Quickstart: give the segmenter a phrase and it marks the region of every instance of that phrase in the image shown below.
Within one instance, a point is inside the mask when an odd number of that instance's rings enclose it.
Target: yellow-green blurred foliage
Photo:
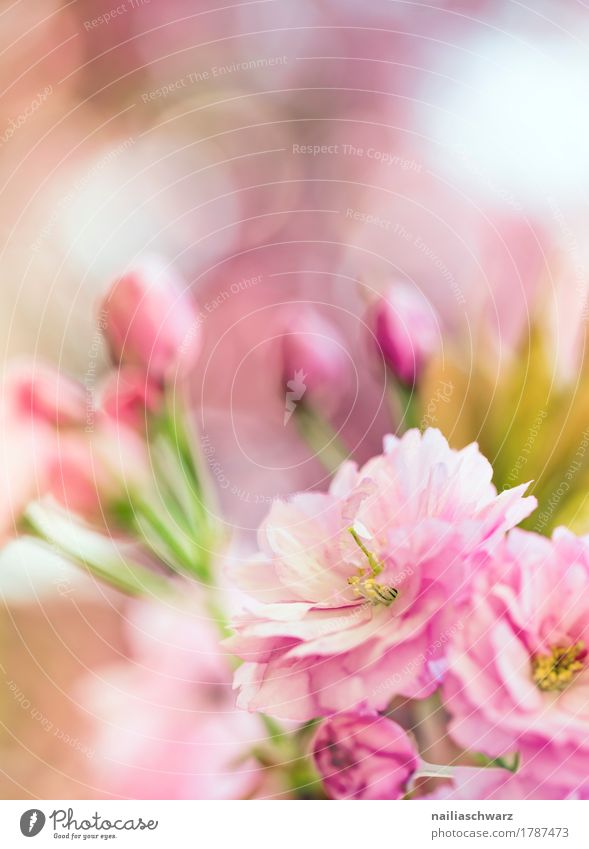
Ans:
[[[589,371],[586,358],[575,371],[573,379],[565,380],[558,372],[545,323],[538,318],[526,336],[514,350],[500,356],[484,332],[476,336],[467,357],[457,350],[444,352],[444,357],[432,363],[420,389],[421,406],[424,413],[424,424],[439,427],[454,447],[459,448],[475,440],[493,465],[495,483],[499,491],[531,480],[529,492],[538,498],[538,509],[525,523],[526,527],[548,534],[558,525],[565,524],[579,533],[589,532]]]

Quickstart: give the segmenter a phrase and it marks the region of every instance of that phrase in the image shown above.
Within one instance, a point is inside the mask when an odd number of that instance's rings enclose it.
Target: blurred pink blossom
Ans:
[[[25,424],[8,419],[3,414],[0,418],[0,543],[3,543],[15,533],[17,525],[27,504],[46,491],[47,477],[45,458],[49,456],[53,446],[46,429],[33,429]]]
[[[282,331],[283,377],[285,381],[292,379],[296,372],[303,372],[306,389],[313,393],[339,395],[339,388],[350,365],[346,351],[345,341],[339,333],[337,328],[311,308],[301,308],[296,305],[289,305],[284,313]]]
[[[3,375],[0,411],[0,540],[4,540],[13,534],[27,504],[47,492],[50,485],[50,468],[56,453],[56,424],[78,425],[85,420],[85,395],[81,387],[51,368],[32,362],[18,361],[8,367]]]
[[[497,800],[517,800],[536,799],[540,800],[561,799],[589,799],[589,784],[586,780],[574,788],[560,783],[557,775],[548,781],[540,768],[527,773],[513,773],[507,769],[463,767],[454,767],[452,779],[441,786],[426,798],[438,800],[468,800],[472,799]]]
[[[88,396],[82,384],[61,373],[54,368],[41,362],[25,361],[17,361],[12,363],[5,377],[4,388],[4,400],[12,415],[17,419],[23,420],[30,419],[53,428],[86,425]]]
[[[28,503],[49,494],[70,510],[85,517],[102,522],[115,501],[120,501],[139,486],[145,486],[149,471],[145,441],[121,419],[117,420],[99,408],[95,408],[92,394],[81,384],[45,364],[20,361],[6,371],[3,385],[0,424],[3,459],[1,494],[0,523],[5,534],[11,533]]]
[[[251,747],[264,740],[264,730],[258,719],[236,709],[231,690],[231,669],[227,655],[220,647],[215,629],[200,598],[191,592],[182,604],[143,601],[130,605],[128,634],[132,650],[132,660],[103,670],[101,677],[86,688],[85,704],[96,720],[96,780],[104,783],[104,790],[114,796],[138,799],[232,799],[250,796],[262,778],[259,768],[250,754]]]
[[[53,452],[47,457],[48,490],[67,509],[92,521],[105,522],[115,504],[136,495],[139,490],[144,491],[150,478],[149,461],[146,444],[135,431],[99,412],[94,425],[86,429],[73,430],[65,434],[55,433]]]
[[[111,419],[126,424],[134,430],[140,430],[145,427],[147,415],[156,413],[161,410],[164,400],[164,394],[161,386],[150,380],[142,369],[131,367],[120,367],[109,372],[101,388],[100,395],[100,406]]]

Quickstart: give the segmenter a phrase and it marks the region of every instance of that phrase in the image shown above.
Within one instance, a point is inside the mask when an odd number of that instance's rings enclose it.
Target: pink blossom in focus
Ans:
[[[235,708],[231,685],[231,669],[227,656],[219,646],[217,634],[199,598],[192,595],[185,604],[142,601],[130,606],[128,635],[131,643],[132,659],[103,671],[88,687],[85,703],[95,717],[96,777],[110,794],[124,798],[145,799],[233,799],[251,795],[262,777],[250,750],[266,736],[259,719]]]
[[[389,719],[378,715],[349,713],[336,715],[327,720],[320,726],[313,743],[313,757],[327,792],[333,799],[402,799],[412,776],[419,767],[419,759],[416,748],[401,726]]]
[[[186,374],[194,364],[200,352],[201,334],[199,319],[184,283],[164,260],[154,255],[144,258],[116,280],[102,303],[101,312],[103,327],[115,362],[142,368],[152,381],[160,383],[176,374]]]
[[[531,532],[515,531],[487,557],[475,586],[470,608],[464,611],[464,628],[454,636],[448,655],[449,671],[444,686],[444,701],[451,715],[450,734],[461,746],[494,757],[520,753],[522,777],[536,783],[540,781],[574,790],[585,780],[589,755],[589,665],[586,652],[589,645],[589,537],[579,538],[564,529],[557,529],[551,541]]]
[[[298,494],[289,502],[275,502],[258,535],[262,554],[233,573],[235,581],[254,598],[249,611],[234,621],[236,632],[228,644],[245,662],[236,673],[236,685],[240,687],[239,705],[285,718],[304,720],[362,706],[383,710],[394,694],[417,698],[429,695],[438,685],[454,605],[469,588],[473,556],[478,550],[493,543],[532,511],[536,499],[523,497],[525,485],[498,494],[491,482],[492,468],[474,443],[461,451],[452,450],[438,430],[431,429],[422,434],[414,429],[400,438],[386,437],[385,452],[359,468],[353,463],[343,464],[327,493]]]
[[[416,382],[427,363],[439,346],[439,328],[435,313],[421,294],[413,288],[400,282],[390,286],[386,294],[372,307],[372,317],[369,323],[388,367],[399,380],[410,386]]]

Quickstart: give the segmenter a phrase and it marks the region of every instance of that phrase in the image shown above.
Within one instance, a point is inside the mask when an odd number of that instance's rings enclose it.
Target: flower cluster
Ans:
[[[231,550],[197,448],[183,383],[197,362],[201,341],[198,314],[184,283],[162,261],[150,257],[116,281],[101,306],[102,320],[112,364],[96,393],[48,368],[19,365],[6,375],[2,407],[3,445],[18,440],[25,460],[16,476],[5,448],[2,534],[27,531],[102,579],[139,598],[128,608],[130,655],[84,693],[96,723],[97,773],[117,796],[191,798],[299,795],[342,799],[453,798],[589,798],[589,539],[561,527],[549,538],[517,527],[537,507],[525,484],[497,492],[492,468],[475,443],[456,451],[435,427],[385,436],[383,453],[361,464],[330,455],[326,467],[338,466],[326,491],[303,492],[274,502],[259,530],[257,553],[244,557],[237,541]],[[327,395],[346,367],[345,342],[336,330],[306,307],[285,313],[280,346],[284,384],[292,389],[291,372],[308,378],[310,393],[293,401],[283,422],[311,442],[329,430]],[[367,313],[394,391],[406,405],[435,349],[436,321],[426,304],[396,283]]]
[[[473,446],[454,452],[439,432],[431,428],[422,436],[415,430],[386,440],[385,453],[359,468],[346,463],[334,478],[329,494],[302,494],[285,503],[275,503],[260,531],[261,556],[244,566],[234,578],[258,603],[234,623],[237,631],[229,646],[245,661],[238,673],[241,705],[277,716],[303,720],[360,707],[383,710],[394,696],[425,699],[439,686],[446,663],[443,644],[434,653],[427,651],[449,624],[461,599],[469,593],[479,558],[497,539],[531,512],[535,499],[523,497],[525,485],[498,495],[491,482],[492,468]]]
[[[327,717],[316,738],[314,757],[330,793],[337,798],[398,798],[410,791],[414,778],[431,773],[419,766],[416,748],[386,713],[395,708],[395,698],[425,699],[440,687],[441,710],[450,717],[448,732],[455,744],[501,769],[458,768],[448,774],[454,784],[435,793],[458,798],[577,798],[586,793],[589,731],[589,539],[559,528],[550,539],[514,528],[534,508],[534,499],[523,497],[524,486],[497,495],[490,482],[491,469],[474,446],[455,453],[436,430],[386,439],[386,452],[361,468],[343,467],[327,495],[301,495],[273,508],[260,533],[262,553],[235,575],[254,600],[248,612],[235,620],[236,635],[229,641],[232,649],[246,661],[236,675],[240,703],[248,709],[296,719]]]
[[[447,783],[432,795],[459,798],[578,798],[587,792],[589,697],[589,607],[587,603],[589,540],[559,528],[551,539],[515,528],[536,506],[534,497],[525,497],[526,484],[497,493],[491,482],[492,469],[474,444],[461,451],[452,450],[437,429],[385,438],[384,453],[360,467],[344,462],[326,494],[301,494],[273,506],[259,533],[260,554],[234,573],[233,578],[252,599],[245,612],[234,620],[235,634],[227,643],[244,661],[235,676],[239,703],[246,709],[297,720],[325,718],[315,739],[314,758],[329,794],[336,798],[395,798],[420,792],[419,776],[443,776]],[[413,386],[434,343],[435,326],[413,296],[402,290],[390,292],[373,310],[375,332],[388,365],[398,381]],[[441,719],[455,752],[447,770],[421,761],[414,743],[389,716],[397,711],[400,697],[413,704],[422,699]],[[488,767],[453,767],[454,760],[467,757]],[[408,344],[404,314],[418,344]]]
[[[477,580],[463,630],[450,647],[448,674],[444,683],[444,700],[451,716],[450,733],[459,744],[494,759],[517,753],[522,763],[517,777],[543,787],[549,798],[577,793],[587,781],[587,759],[589,755],[589,603],[586,596],[589,583],[589,539],[577,537],[564,529],[556,530],[551,540],[518,530],[511,533],[489,557]]]

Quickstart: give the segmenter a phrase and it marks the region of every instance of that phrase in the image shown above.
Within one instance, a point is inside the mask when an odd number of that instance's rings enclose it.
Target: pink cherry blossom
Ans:
[[[86,421],[86,394],[80,385],[47,366],[34,362],[16,361],[7,368],[3,376],[0,409],[0,539],[4,541],[13,534],[27,504],[47,492],[50,487],[51,474],[50,469],[56,455],[56,425],[69,429]]]
[[[115,503],[133,497],[139,491],[144,491],[151,477],[147,447],[143,439],[130,428],[113,420],[103,413],[98,412],[95,425],[86,429],[77,429],[61,434],[55,434],[53,451],[46,458],[48,492],[67,509],[93,521],[104,521]]]
[[[114,502],[124,498],[139,487],[144,487],[148,479],[149,467],[145,442],[123,419],[107,413],[99,407],[95,409],[93,397],[82,384],[46,364],[18,361],[9,368],[4,377],[0,410],[0,446],[3,460],[0,484],[0,536],[10,535],[28,503],[50,494],[65,507],[87,518],[103,519]]]
[[[327,793],[334,799],[399,799],[404,795],[411,778],[418,768],[420,761],[414,744],[401,726],[389,719],[375,714],[348,713],[336,715],[327,720],[320,726],[313,743],[313,757]]]
[[[2,413],[0,417],[0,544],[4,543],[15,533],[18,523],[27,504],[47,490],[47,469],[45,459],[51,456],[53,446],[46,429],[34,429],[14,420]]]
[[[81,383],[63,374],[56,369],[41,362],[36,362],[23,360],[12,363],[4,379],[3,392],[3,401],[13,417],[20,420],[29,419],[55,427],[83,426],[87,423],[88,403],[88,394]]]
[[[445,782],[432,794],[427,796],[428,799],[443,800],[462,800],[482,799],[486,800],[565,799],[589,799],[589,782],[585,781],[575,787],[566,786],[558,783],[558,777],[551,782],[547,780],[540,770],[534,774],[514,773],[506,769],[492,768],[453,767],[451,780]]]
[[[449,671],[444,686],[445,703],[451,714],[450,732],[459,745],[495,758],[519,752],[521,760],[520,774],[533,783],[555,784],[574,790],[585,780],[589,751],[589,665],[586,658],[589,641],[589,537],[579,538],[564,529],[558,529],[551,541],[532,533],[514,531],[488,556],[476,581],[469,607],[464,613],[464,628],[453,637],[448,656]]]
[[[117,797],[140,799],[231,799],[249,796],[260,782],[261,772],[250,752],[266,736],[260,720],[235,708],[231,688],[231,667],[199,597],[190,593],[183,603],[143,601],[132,603],[129,609],[128,637],[131,644],[131,659],[103,670],[84,686],[84,703],[95,719],[94,750],[95,778],[104,790]]]
[[[240,706],[282,717],[304,720],[362,706],[383,710],[393,696],[424,697],[436,690],[443,668],[444,648],[455,621],[453,606],[468,589],[474,554],[497,539],[531,512],[536,499],[523,497],[526,485],[498,494],[491,482],[492,469],[474,443],[461,451],[452,450],[438,430],[430,429],[422,435],[416,430],[385,440],[385,452],[360,468],[349,462],[340,469],[327,493],[298,494],[289,502],[275,502],[259,533],[261,554],[234,573],[234,578],[253,598],[249,610],[235,620],[236,635],[230,639],[230,647],[246,661],[236,674]]]

